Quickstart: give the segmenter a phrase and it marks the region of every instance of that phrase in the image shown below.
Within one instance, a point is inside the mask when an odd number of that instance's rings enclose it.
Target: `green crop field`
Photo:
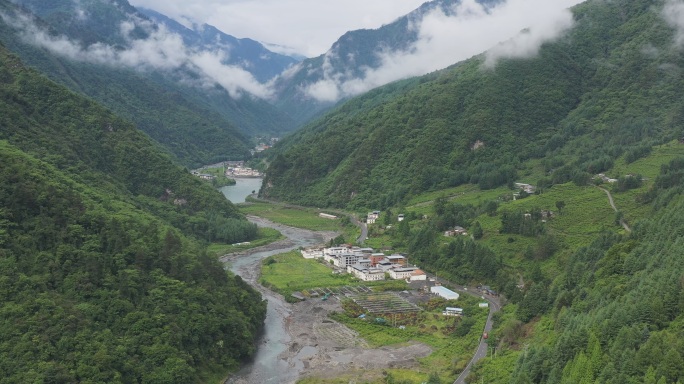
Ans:
[[[344,274],[341,275],[332,273],[332,269],[321,262],[315,260],[303,258],[299,251],[293,251],[286,253],[272,256],[264,260],[262,265],[260,282],[265,286],[269,287],[286,296],[296,291],[320,287],[335,287],[353,284],[355,280],[350,275]]]
[[[226,254],[245,251],[251,249],[266,245],[285,238],[279,231],[271,228],[260,227],[257,231],[257,238],[246,244],[241,243],[237,245],[215,243],[208,246],[208,253],[214,254],[218,256],[222,256]]]
[[[330,219],[319,217],[320,210],[313,208],[294,207],[285,205],[262,202],[251,202],[251,203],[238,205],[241,212],[248,215],[253,215],[265,218],[274,222],[294,227],[322,231],[341,231],[348,221],[346,218]]]
[[[264,259],[262,263],[260,283],[265,286],[274,290],[286,297],[294,292],[318,289],[335,292],[337,287],[352,286],[360,286],[373,287],[373,291],[396,290],[406,290],[406,283],[402,280],[391,280],[371,282],[363,282],[348,274],[334,274],[332,268],[321,261],[303,258],[299,251],[291,251]]]

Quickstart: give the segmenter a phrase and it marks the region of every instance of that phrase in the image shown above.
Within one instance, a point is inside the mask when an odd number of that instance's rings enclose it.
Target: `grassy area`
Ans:
[[[265,259],[262,264],[261,275],[261,284],[274,290],[288,297],[293,292],[312,288],[325,287],[334,287],[354,284],[355,280],[350,275],[344,274],[333,274],[331,268],[319,261],[310,259],[304,259],[299,251],[293,251],[277,255]]]
[[[242,213],[262,217],[274,222],[294,227],[312,230],[327,231],[341,231],[345,226],[350,225],[347,218],[330,219],[319,217],[319,213],[324,212],[315,208],[292,207],[292,206],[262,202],[251,202],[248,204],[243,204],[237,205]]]
[[[246,244],[244,242],[237,245],[213,243],[208,248],[208,252],[220,256],[231,253],[244,251],[250,249],[266,245],[285,238],[279,231],[271,228],[260,227],[258,230],[258,238]]]

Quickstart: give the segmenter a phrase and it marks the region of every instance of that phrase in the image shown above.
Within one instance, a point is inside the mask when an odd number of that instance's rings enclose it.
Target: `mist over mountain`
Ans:
[[[193,25],[192,29],[188,28],[174,20],[153,10],[138,7],[138,11],[157,23],[165,26],[172,32],[181,35],[186,45],[201,50],[220,52],[224,58],[221,64],[239,66],[249,71],[261,84],[269,81],[300,60],[292,57],[272,52],[258,42],[248,38],[237,38],[224,33],[211,25]]]
[[[229,158],[245,158],[251,145],[247,138],[256,134],[279,135],[295,126],[291,119],[263,99],[270,91],[241,66],[223,64],[224,53],[186,45],[181,36],[151,21],[125,2],[90,1],[77,3],[67,0],[46,3],[22,0],[23,11],[5,0],[1,3],[0,24],[2,42],[25,60],[64,85],[94,98],[137,123],[140,128],[165,146],[185,164],[197,165]]]
[[[581,1],[573,0],[551,2],[538,0],[481,1],[467,0],[440,0],[429,2],[407,15],[377,29],[351,31],[342,36],[324,55],[303,61],[292,69],[285,72],[276,82],[277,105],[301,123],[338,102],[363,93],[391,82],[425,74],[442,69],[502,44],[498,50],[491,50],[492,54],[504,57],[533,55],[542,43],[553,40],[571,26],[571,18],[566,9]]]

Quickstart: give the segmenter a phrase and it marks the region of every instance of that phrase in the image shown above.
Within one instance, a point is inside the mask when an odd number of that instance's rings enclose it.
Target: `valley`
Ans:
[[[520,384],[677,384],[684,381],[684,53],[684,0],[460,0],[432,0],[401,16],[383,0],[357,7],[347,2],[333,15],[323,12],[316,18],[335,22],[363,16],[366,27],[336,36],[328,50],[308,58],[286,46],[225,33],[208,20],[243,31],[259,20],[237,20],[234,15],[276,16],[284,29],[263,31],[276,38],[294,35],[294,21],[311,9],[287,0],[266,7],[264,1],[236,2],[129,0],[0,0],[0,383],[227,383]],[[296,43],[300,50],[326,32],[312,21],[308,40]],[[374,25],[371,11],[381,13],[386,24]]]
[[[642,175],[644,182],[639,188],[618,192],[615,182],[598,187],[579,187],[572,185],[559,185],[516,199],[510,197],[516,192],[507,188],[492,191],[482,190],[473,185],[419,195],[400,210],[391,214],[392,220],[384,223],[383,212],[376,223],[367,225],[370,229],[367,245],[397,251],[408,251],[397,231],[397,215],[400,211],[410,224],[410,231],[414,233],[428,221],[420,216],[433,216],[439,204],[454,205],[482,204],[492,199],[498,202],[494,216],[501,223],[503,213],[542,208],[557,211],[547,223],[546,234],[552,234],[562,241],[554,253],[570,255],[589,245],[597,232],[629,233],[616,218],[615,212],[619,211],[633,223],[643,209],[637,202],[639,196],[650,190],[663,165],[670,161],[684,155],[684,147],[677,140],[655,148],[649,156],[629,164],[617,164],[616,169],[608,170],[607,175],[630,173]],[[397,335],[383,341],[377,338],[385,326],[380,325],[368,327],[340,317],[344,310],[339,304],[346,299],[343,294],[323,301],[317,296],[298,303],[289,304],[290,342],[280,358],[285,360],[301,358],[305,361],[291,362],[291,367],[301,367],[301,383],[333,383],[351,380],[371,382],[385,382],[388,377],[401,377],[405,380],[427,380],[430,370],[423,371],[423,376],[406,373],[402,367],[377,365],[383,353],[373,349],[389,347],[395,362],[405,360],[394,346],[406,345],[413,346],[417,339],[415,333],[406,340]],[[520,304],[513,304],[509,298],[504,296],[501,301],[506,304],[502,313],[496,314],[487,321],[493,344],[484,342],[466,353],[472,358],[473,351],[482,360],[472,364],[465,363],[448,375],[445,370],[439,375],[442,382],[466,382],[467,372],[459,373],[464,368],[474,368],[471,377],[485,377],[491,381],[510,377],[515,360],[521,355],[520,346],[511,343],[510,332],[515,332],[512,327]],[[496,250],[505,260],[501,270],[522,271],[529,270],[531,262],[525,254],[533,244],[524,236],[500,233],[498,225],[491,221],[492,215],[484,212],[474,219],[483,225],[483,234],[479,241]],[[305,277],[301,277],[302,269],[298,268],[284,273],[292,279],[281,283],[276,290],[286,296],[299,287],[329,287],[333,284],[359,284],[353,280],[335,282],[327,277],[316,278],[311,266]],[[417,373],[428,366],[439,371],[432,355],[440,355],[440,347],[431,346],[431,351],[411,357]],[[339,320],[347,330],[342,339],[318,328],[310,328],[312,324],[333,324]],[[291,212],[272,217],[279,221],[303,224],[302,218],[293,222],[289,215],[315,217],[317,211],[313,209],[307,212],[300,207]],[[535,284],[538,277],[523,272],[516,283],[520,292]],[[538,273],[553,277],[555,264],[549,259]],[[255,203],[261,208],[245,206],[240,209],[267,212],[276,208],[264,203]],[[372,365],[367,359],[357,360],[341,357],[349,352],[356,356],[374,356]],[[589,221],[582,218],[588,213],[594,216],[595,227],[586,226]],[[286,267],[290,263],[284,259],[268,265]],[[475,288],[455,287],[460,292],[475,292]],[[445,276],[446,269],[432,269],[440,276]],[[458,243],[461,239],[444,237],[445,241]],[[453,275],[455,281],[474,281]],[[262,275],[261,282],[271,282],[270,277]],[[356,235],[350,232],[346,238],[355,239]],[[296,251],[292,257],[302,259]],[[329,233],[329,239],[337,235]],[[489,279],[477,279],[486,283]],[[605,191],[610,192],[610,201]]]

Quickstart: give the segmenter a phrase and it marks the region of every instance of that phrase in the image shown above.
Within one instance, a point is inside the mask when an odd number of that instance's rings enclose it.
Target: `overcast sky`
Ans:
[[[274,44],[291,48],[296,53],[311,57],[315,57],[325,53],[338,38],[348,31],[365,28],[374,29],[391,22],[417,8],[427,0],[192,0],[128,0],[132,5],[150,8],[175,19],[188,25],[187,19],[212,25],[226,33],[239,38],[251,38],[263,43]]]

